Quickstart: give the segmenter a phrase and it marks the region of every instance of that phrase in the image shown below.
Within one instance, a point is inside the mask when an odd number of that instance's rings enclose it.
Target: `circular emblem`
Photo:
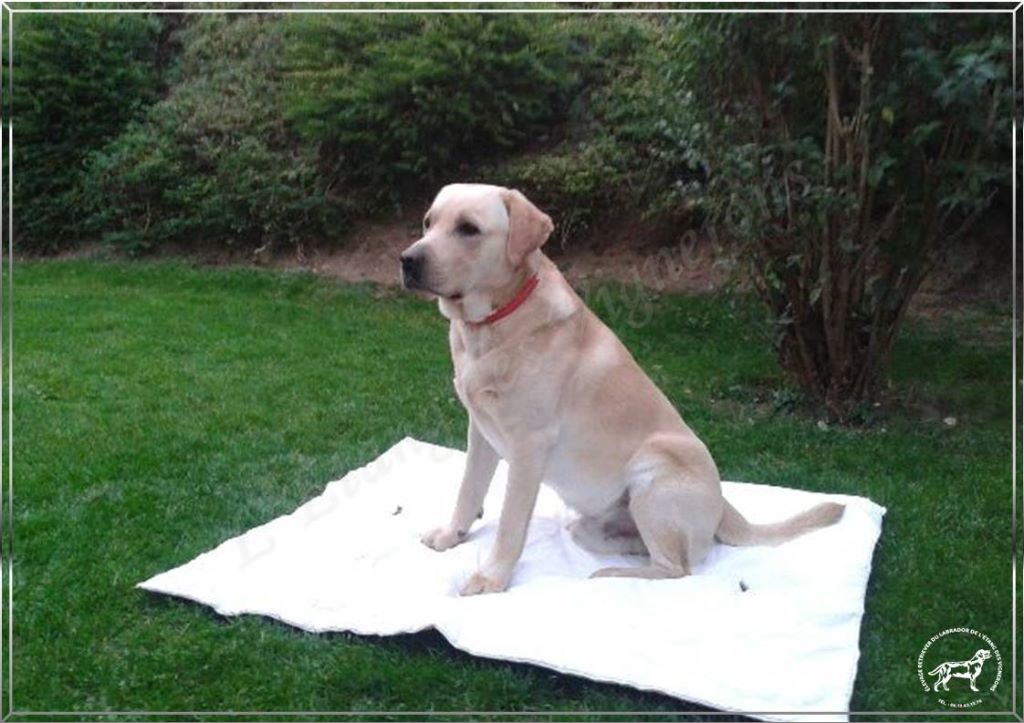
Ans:
[[[994,692],[1001,681],[1003,672],[1003,661],[999,650],[987,635],[971,628],[958,627],[947,629],[931,637],[921,650],[917,660],[917,674],[924,691],[939,704],[947,708],[960,709],[972,708],[982,703],[986,696]]]

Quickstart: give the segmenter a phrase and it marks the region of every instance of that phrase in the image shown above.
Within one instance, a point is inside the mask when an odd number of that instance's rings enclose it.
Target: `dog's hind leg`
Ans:
[[[632,498],[629,507],[641,538],[650,555],[650,564],[646,566],[605,568],[594,573],[593,577],[632,577],[654,579],[683,577],[691,573],[691,543],[685,531],[670,523],[667,517],[665,494],[655,489],[655,482],[650,488]],[[668,508],[676,506],[669,503]]]
[[[691,574],[694,567],[704,558],[714,541],[714,533],[721,516],[721,499],[716,471],[712,480],[696,477],[702,471],[679,463],[679,456],[665,449],[669,440],[662,439],[654,448],[638,454],[631,466],[631,476],[629,510],[642,540],[650,555],[650,564],[642,567],[605,568],[595,573],[593,577],[635,577],[652,579],[680,577]],[[679,445],[689,444],[689,440],[682,438]]]

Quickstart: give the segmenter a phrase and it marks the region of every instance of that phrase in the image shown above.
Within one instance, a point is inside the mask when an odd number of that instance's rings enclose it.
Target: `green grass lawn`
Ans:
[[[298,506],[348,470],[366,463],[405,435],[462,448],[465,417],[451,387],[445,323],[433,305],[393,291],[341,284],[298,273],[194,268],[184,263],[107,263],[79,261],[16,263],[14,274],[13,706],[16,711],[379,711],[700,711],[674,699],[558,675],[539,668],[478,659],[454,650],[435,632],[391,638],[307,634],[258,617],[223,619],[197,605],[134,590],[134,584]],[[853,710],[936,710],[916,680],[915,658],[930,636],[950,626],[969,626],[989,633],[1007,661],[1001,697],[989,700],[991,710],[1010,709],[1011,601],[1010,314],[988,309],[963,309],[943,320],[912,320],[898,345],[888,399],[876,423],[865,429],[818,428],[816,417],[779,408],[784,383],[748,302],[720,296],[653,298],[629,318],[623,291],[605,289],[591,300],[711,449],[725,478],[868,496],[889,509],[871,576]]]

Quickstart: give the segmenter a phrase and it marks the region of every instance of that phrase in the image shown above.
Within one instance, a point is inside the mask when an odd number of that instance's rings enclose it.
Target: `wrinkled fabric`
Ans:
[[[776,521],[827,499],[847,504],[840,523],[778,546],[735,548],[717,544],[692,576],[677,580],[587,579],[599,567],[644,564],[646,557],[595,555],[575,545],[565,525],[575,517],[550,488],[541,490],[523,554],[508,592],[463,598],[456,591],[486,557],[494,538],[508,469],[501,463],[479,519],[463,544],[440,554],[419,543],[420,533],[449,521],[461,476],[465,453],[406,438],[369,464],[328,485],[322,494],[286,515],[229,540],[188,563],[138,584],[140,588],[204,603],[223,615],[258,614],[313,632],[340,631],[391,636],[435,627],[457,648],[479,656],[534,664],[569,674],[659,692],[689,701],[764,719],[846,720],[859,656],[859,632],[871,562],[885,509],[862,497],[818,494],[757,484],[723,482],[724,495],[752,522]]]

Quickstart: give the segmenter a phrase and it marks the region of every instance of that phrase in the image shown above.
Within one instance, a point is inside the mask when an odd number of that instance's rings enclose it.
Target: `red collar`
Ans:
[[[482,326],[492,324],[504,318],[512,313],[527,300],[539,283],[539,277],[535,274],[529,278],[523,286],[509,302],[494,311],[482,320],[478,322],[468,322],[475,326]]]

